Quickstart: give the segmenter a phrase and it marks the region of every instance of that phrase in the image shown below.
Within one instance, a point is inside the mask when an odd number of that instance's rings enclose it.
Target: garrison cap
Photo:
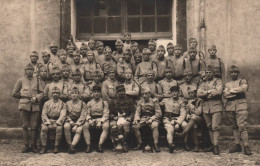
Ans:
[[[26,65],[25,70],[34,70],[34,66],[30,63]]]
[[[172,68],[168,67],[165,69],[165,73],[168,72],[172,72],[173,74],[173,72]]]
[[[191,74],[193,73],[189,70],[184,70],[183,76],[193,75]]]
[[[131,43],[131,46],[138,46],[138,43],[134,41]]]
[[[196,38],[189,38],[189,42],[193,42],[193,41],[197,42]]]
[[[67,49],[71,49],[71,48],[75,49],[74,45],[71,43],[70,42],[67,46]]]
[[[151,52],[148,48],[144,48],[142,52],[144,54],[151,54]]]
[[[33,50],[30,54],[30,56],[37,56],[38,58],[38,52],[34,51]]]
[[[155,75],[154,71],[152,70],[147,70],[146,72],[147,76],[148,74],[152,74]]]
[[[79,93],[79,88],[78,87],[74,87],[71,89],[71,93],[75,92]]]
[[[172,42],[170,42],[167,44],[167,48],[174,48],[174,46]]]
[[[148,45],[156,45],[156,41],[152,39],[151,38],[148,42]]]
[[[43,65],[39,68],[39,71],[46,70],[48,69]]]
[[[92,54],[93,56],[94,54],[95,53],[91,50],[88,50],[86,53],[86,55]]]
[[[42,56],[50,56],[50,54],[49,50],[43,50],[42,52]]]
[[[96,46],[104,46],[104,43],[101,41],[97,41],[96,44]]]
[[[89,41],[89,43],[95,43],[95,40],[92,38],[90,38]]]
[[[65,64],[66,65],[62,65],[60,70],[63,71],[70,71],[71,70],[69,65]]]
[[[173,86],[170,88],[170,91],[178,90],[177,91],[179,90],[179,86]]]
[[[108,73],[112,73],[111,72],[115,73],[116,71],[114,67],[110,67],[108,71]]]
[[[79,69],[75,69],[77,70],[72,71],[72,75],[82,75],[81,71]]]
[[[141,93],[149,93],[150,92],[150,88],[148,87],[142,87],[141,89]]]
[[[80,56],[80,54],[79,50],[77,50],[73,52],[73,56]]]
[[[124,36],[129,35],[131,36],[131,33],[127,31],[127,32],[124,33]]]
[[[142,52],[141,54],[138,50],[137,52],[135,52],[134,56],[137,57],[138,57],[142,56]]]
[[[111,53],[112,51],[110,47],[108,46],[107,45],[104,49],[104,51],[109,52]]]
[[[214,72],[214,67],[212,65],[208,65],[206,68],[206,71],[210,71]]]
[[[115,43],[115,45],[123,45],[123,43],[121,39],[117,39]]]
[[[60,73],[60,71],[58,67],[54,67],[51,71],[51,74],[58,73]]]
[[[124,50],[124,54],[131,54],[132,56],[132,50],[129,48],[128,48]]]
[[[60,89],[56,86],[54,86],[52,90],[52,93],[56,92],[61,93]]]
[[[126,69],[124,73],[126,74],[127,73],[131,73],[132,74],[133,73],[132,70],[128,68],[129,69]]]
[[[49,47],[58,47],[58,44],[54,41],[52,41]]]
[[[216,51],[216,44],[215,46],[214,44],[210,46],[208,50],[211,50],[215,49]]]
[[[157,51],[159,50],[163,50],[165,53],[165,47],[163,45],[159,45],[161,46],[158,46]]]
[[[125,91],[125,88],[123,84],[116,86],[116,92],[123,91]]]
[[[80,49],[87,49],[88,47],[86,43],[82,43],[80,47]]]
[[[182,49],[182,46],[180,44],[176,44],[174,48],[177,49]]]
[[[94,87],[93,85],[92,91],[96,91],[100,92],[101,90],[101,86],[95,85]]]
[[[238,66],[234,65],[232,65],[229,70],[231,72],[240,72]]]
[[[58,51],[58,55],[65,54],[67,53],[66,50],[62,49]]]

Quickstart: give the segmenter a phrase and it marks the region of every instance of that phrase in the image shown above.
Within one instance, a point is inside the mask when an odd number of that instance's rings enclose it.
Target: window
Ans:
[[[133,37],[136,39],[146,39],[164,37],[172,37],[172,0],[76,0],[77,20],[77,39],[88,39],[91,37],[95,37],[95,39],[106,40],[114,40],[121,36],[121,34],[127,31],[131,32]]]

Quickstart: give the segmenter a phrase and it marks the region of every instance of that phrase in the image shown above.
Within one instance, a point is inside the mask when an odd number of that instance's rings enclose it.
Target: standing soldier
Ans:
[[[100,77],[102,77],[99,72],[93,72],[91,75],[92,81],[88,83],[88,85],[90,89],[91,98],[93,98],[93,87],[96,86],[100,86],[101,88],[102,84]]]
[[[112,57],[117,61],[115,62],[118,62],[120,57],[123,57],[124,52],[123,51],[123,44],[122,40],[118,39],[115,43],[115,46],[117,51],[115,51],[112,53]]]
[[[136,69],[139,63],[140,64],[142,61],[142,53],[140,52],[135,52],[135,54],[133,54],[134,56],[133,72],[134,74],[136,70]]]
[[[141,149],[142,145],[142,141],[140,132],[140,128],[145,127],[149,127],[152,131],[154,146],[154,148],[156,152],[160,152],[160,148],[158,147],[159,131],[158,127],[160,123],[162,115],[162,113],[159,104],[156,99],[152,99],[150,96],[150,89],[146,87],[143,87],[141,91],[142,95],[142,99],[139,100],[137,106],[133,123],[133,127],[138,144],[136,148],[134,149]]]
[[[165,70],[168,66],[168,62],[164,56],[166,52],[164,46],[162,45],[160,45],[157,50],[157,57],[155,61],[155,62],[157,66],[158,71],[156,81],[158,82],[164,79],[165,75]]]
[[[180,95],[187,101],[189,99],[190,99],[189,93],[188,93],[190,88],[192,87],[196,89],[197,89],[197,84],[193,83],[192,81],[193,77],[192,79],[192,73],[190,71],[186,71],[185,69],[184,73],[184,77],[185,81],[184,83],[180,85],[180,90],[181,94]]]
[[[54,63],[50,62],[50,52],[48,50],[44,50],[42,53],[43,67],[44,65],[47,70],[47,76],[46,76],[49,81],[51,81],[51,76],[50,75],[51,71],[53,68],[53,64]]]
[[[124,36],[125,42],[123,45],[123,50],[127,49],[131,47],[131,37],[132,37],[130,32],[125,32]]]
[[[190,58],[189,53],[189,49],[192,49],[190,48],[198,50],[197,49],[197,47],[198,43],[196,39],[197,38],[189,38],[189,47],[188,51],[184,52],[183,56],[185,57],[183,58],[188,58],[189,59]],[[201,51],[197,51],[199,58],[200,59],[205,59],[204,55]]]
[[[94,39],[92,38],[90,38],[88,44],[89,50],[93,51],[93,52],[95,56],[96,58],[98,54],[98,51],[96,49],[96,43]]]
[[[58,54],[57,56],[58,50],[58,44],[53,41],[52,41],[49,47],[52,55],[51,57],[51,61],[55,64],[59,61]]]
[[[220,126],[219,127],[221,120],[221,114],[223,110],[222,99],[221,97],[223,89],[223,84],[221,79],[215,77],[214,68],[213,66],[209,65],[206,69],[206,81],[201,83],[198,88],[197,95],[199,97],[203,99],[202,110],[203,108],[203,116],[205,120],[207,126],[209,130],[209,134],[214,147],[212,146],[207,150],[209,151],[213,150],[214,155],[219,155],[219,151],[218,142]]]
[[[79,98],[79,89],[76,87],[74,87],[71,91],[70,96],[71,100],[70,100],[66,103],[67,105],[67,114],[66,119],[64,125],[64,130],[65,138],[69,146],[68,154],[69,153],[76,153],[76,151],[75,147],[79,141],[82,133],[82,127],[85,121],[86,117],[85,118],[87,111],[86,104],[81,100]],[[71,139],[71,132],[75,133],[74,137],[73,138],[73,142]]]
[[[67,60],[69,64],[72,64],[73,60],[73,53],[76,49],[74,45],[70,42],[69,42],[67,46],[67,50],[68,56],[67,54],[68,59]]]
[[[231,153],[237,152],[241,152],[242,150],[240,143],[240,136],[242,140],[244,145],[244,152],[247,156],[252,154],[249,148],[248,143],[247,121],[248,114],[246,97],[246,93],[248,90],[248,84],[247,80],[238,78],[240,72],[238,67],[236,65],[232,65],[229,71],[232,79],[230,82],[226,83],[224,90],[224,96],[227,100],[226,109],[226,116],[230,123],[233,128],[233,133],[236,145],[231,149],[228,151]]]
[[[218,78],[222,79],[223,83],[224,82],[225,76],[225,67],[223,62],[221,58],[217,57],[216,54],[217,50],[215,45],[212,45],[208,50],[209,54],[210,54],[209,58],[208,58],[205,60],[206,66],[210,65],[214,67],[214,69],[215,77]]]
[[[163,119],[164,127],[167,132],[167,140],[169,144],[169,149],[170,153],[173,153],[174,149],[173,140],[173,135],[175,130],[177,130],[177,132],[180,128],[184,129],[185,128],[187,124],[185,120],[187,112],[186,107],[183,100],[179,97],[179,87],[177,86],[172,86],[170,89],[172,95],[170,98],[166,98],[161,101],[160,104],[160,105],[165,107],[165,110]],[[185,144],[185,148],[187,147],[188,143],[188,139],[186,139],[184,140]]]
[[[104,51],[104,43],[101,41],[97,41],[96,44],[97,51],[98,53],[95,58],[96,62],[100,64],[102,64],[105,58]]]
[[[59,99],[61,92],[59,88],[55,86],[51,91],[52,91],[52,99],[48,100],[44,105],[42,113],[41,137],[42,147],[40,154],[46,153],[47,151],[46,147],[47,145],[47,136],[48,130],[55,130],[56,132],[55,141],[55,145],[54,152],[55,154],[59,152],[58,146],[59,146],[62,135],[63,124],[66,118],[67,106],[64,102]]]
[[[25,147],[23,148],[22,153],[26,153],[30,152],[29,144],[29,140],[30,140],[31,146],[32,151],[35,153],[37,152],[36,145],[36,133],[38,128],[39,116],[40,109],[39,104],[43,96],[43,91],[42,87],[38,84],[37,78],[33,76],[34,71],[34,67],[32,64],[28,64],[25,69],[25,77],[19,79],[15,85],[12,95],[15,98],[20,99],[19,105],[18,108],[21,114],[23,127],[23,135],[24,143]],[[31,132],[29,132],[28,128],[31,128]],[[31,134],[29,139],[29,133]]]
[[[130,48],[132,51],[133,55],[137,52],[139,52],[138,45],[138,43],[134,41],[132,42],[131,43],[131,47]]]
[[[84,125],[83,126],[83,132],[86,144],[87,144],[86,153],[90,153],[91,151],[91,144],[90,140],[91,138],[89,130],[90,127],[98,128],[96,129],[102,128],[102,132],[99,141],[97,152],[103,153],[103,149],[102,146],[106,139],[108,135],[109,131],[109,107],[107,102],[102,99],[101,94],[101,87],[99,86],[94,86],[93,89],[93,99],[89,102],[87,104],[87,110],[86,121]]]
[[[33,76],[38,77],[39,73],[39,70],[42,65],[42,64],[37,62],[39,58],[38,53],[36,51],[32,51],[30,55],[30,57],[31,63],[34,68],[34,71]]]
[[[128,69],[129,70],[126,70],[124,74],[125,74],[125,79],[126,77],[124,84],[125,92],[126,90],[125,94],[135,100],[138,99],[139,95],[139,89],[140,89],[138,84],[137,83],[133,78],[132,70]]]
[[[156,61],[157,59],[156,43],[156,41],[151,39],[151,40],[148,41],[148,49],[149,49],[151,53],[150,57],[150,61]]]
[[[166,60],[172,60],[174,57],[174,47],[173,43],[169,42],[167,45],[167,49],[168,55],[166,58],[168,59]]]
[[[126,70],[132,70],[132,66],[129,62],[128,64],[125,59],[126,59],[126,56],[119,56],[118,59],[119,57],[119,61],[118,61],[116,69],[117,69],[117,77],[119,82],[123,83],[125,79],[125,74],[124,74]]]
[[[81,73],[84,73],[84,67],[83,69],[84,65],[80,63],[81,61],[81,56],[79,51],[77,50],[73,52],[73,61],[70,66],[72,72],[76,70],[77,69],[81,71]]]
[[[61,68],[61,73],[62,77],[61,81],[66,84],[66,85],[68,89],[68,91],[70,90],[73,83],[73,79],[71,79],[70,75],[71,71],[70,67],[67,65],[63,65]]]
[[[112,58],[111,53],[112,55],[112,51],[111,48],[107,46],[105,49],[104,53],[105,55],[105,60],[100,63],[102,71],[103,71],[104,75],[104,80],[106,80],[108,76],[108,72],[110,69],[114,69],[116,72],[116,65],[117,67],[116,61]]]
[[[157,67],[155,63],[150,61],[149,60],[151,53],[150,49],[144,48],[142,53],[143,57],[143,61],[137,65],[135,72],[135,76],[134,77],[136,81],[140,84],[147,80],[146,75],[148,70],[153,70],[155,74],[156,77],[157,75]]]
[[[71,65],[67,62],[67,53],[64,49],[60,49],[62,50],[59,50],[58,54],[59,60],[60,61],[56,63],[55,66],[59,68],[61,71],[62,66],[66,65],[69,66]]]
[[[108,73],[108,77],[107,80],[105,80],[102,84],[102,95],[103,99],[109,103],[109,105],[111,101],[116,95],[116,86],[120,85],[119,84],[117,80],[116,79],[116,74],[114,69],[112,68],[111,68]]]
[[[85,64],[87,61],[87,56],[86,52],[87,54],[87,49],[88,47],[86,43],[82,43],[80,47],[80,54],[82,59],[80,63],[83,64]]]
[[[163,80],[159,81],[159,85],[160,85],[162,90],[163,98],[167,98],[171,97],[171,93],[170,88],[173,86],[178,86],[178,85],[177,81],[172,78],[173,76],[172,72],[173,74],[172,68],[166,68],[165,71],[165,78]]]

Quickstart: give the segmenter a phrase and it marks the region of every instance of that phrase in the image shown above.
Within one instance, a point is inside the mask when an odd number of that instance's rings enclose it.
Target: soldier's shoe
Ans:
[[[98,145],[98,147],[96,151],[100,153],[103,153],[105,151],[102,149],[102,145]]]
[[[214,147],[215,146],[211,145],[203,151],[208,152],[212,152],[214,148]]]
[[[158,152],[156,153],[160,152],[161,152],[161,151],[157,144],[155,144],[154,147],[155,152]]]
[[[30,149],[28,145],[24,145],[26,146],[22,149],[22,153],[29,153],[30,151]]]
[[[43,154],[47,152],[47,150],[45,146],[43,146],[41,150],[38,152],[41,154]]]
[[[31,151],[34,153],[38,153],[38,150],[35,145],[31,145]]]
[[[85,152],[86,153],[90,153],[91,151],[91,146],[89,145],[87,145]]]
[[[128,152],[128,148],[126,144],[123,145],[123,150],[124,152]]]
[[[132,149],[136,150],[142,150],[142,144],[138,144],[135,148]]]
[[[200,146],[196,145],[194,147],[194,152],[199,152],[199,147]]]
[[[55,154],[59,153],[59,151],[58,146],[55,146],[54,149],[53,153]]]
[[[213,151],[214,156],[215,155],[219,155],[219,148],[216,144],[216,146],[214,146]]]
[[[174,146],[175,145],[171,144],[169,146],[169,152],[172,153],[174,152]]]
[[[143,152],[148,152],[153,153],[153,149],[150,145],[146,145],[146,147],[145,145],[142,151]]]
[[[189,143],[185,142],[185,146],[184,147],[186,151],[191,151],[191,149]]]
[[[240,144],[237,144],[229,150],[229,153],[242,152],[242,148]]]
[[[252,155],[252,153],[250,149],[249,150],[249,146],[245,146],[244,149],[244,153],[247,155]]]
[[[75,146],[74,145],[70,145],[68,151],[69,154],[75,154],[76,152]]]

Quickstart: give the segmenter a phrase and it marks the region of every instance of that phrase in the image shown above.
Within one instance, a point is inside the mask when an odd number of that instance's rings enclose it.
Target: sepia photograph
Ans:
[[[94,166],[249,166],[260,165],[260,30],[260,0],[85,0],[0,0],[0,80],[0,166],[75,166],[87,165]]]

